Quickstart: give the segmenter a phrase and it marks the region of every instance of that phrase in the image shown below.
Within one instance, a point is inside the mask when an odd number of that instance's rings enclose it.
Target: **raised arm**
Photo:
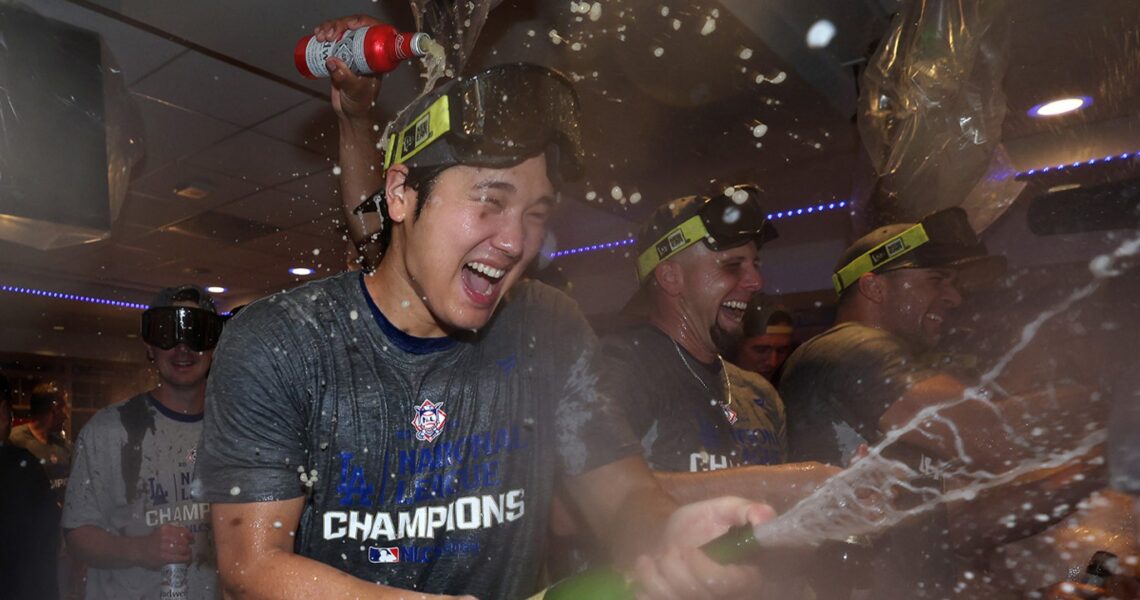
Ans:
[[[330,72],[331,87],[330,100],[338,121],[339,139],[338,165],[340,169],[339,181],[343,208],[351,239],[366,260],[373,255],[367,251],[367,237],[379,229],[379,220],[374,213],[363,215],[353,214],[353,210],[383,185],[384,175],[381,160],[382,154],[378,146],[382,124],[377,122],[373,111],[380,86],[380,76],[359,76],[352,73],[344,62],[336,58],[328,58],[327,65]],[[377,20],[362,14],[321,23],[314,32],[319,41],[336,40],[346,30],[378,24]]]
[[[293,553],[295,531],[299,523],[304,503],[303,497],[282,501],[233,504],[213,504],[211,514],[218,558],[219,572],[226,598],[246,600],[280,600],[321,598],[325,599],[422,600],[444,598],[473,598],[422,594],[380,585],[354,577],[323,563]]]

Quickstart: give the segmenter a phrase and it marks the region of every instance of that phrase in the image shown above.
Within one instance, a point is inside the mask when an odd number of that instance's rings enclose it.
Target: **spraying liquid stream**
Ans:
[[[1088,265],[1094,277],[1092,282],[1075,290],[1065,298],[1023,327],[1019,340],[982,378],[978,386],[968,389],[961,398],[921,410],[906,426],[890,432],[866,456],[832,478],[825,484],[790,510],[755,530],[755,539],[761,547],[799,547],[816,546],[823,542],[876,534],[908,518],[950,502],[974,499],[979,493],[1005,484],[1034,471],[1058,467],[1084,456],[1108,439],[1104,427],[1090,431],[1069,447],[1013,463],[1010,469],[995,473],[958,467],[943,473],[943,477],[970,482],[953,490],[937,493],[914,482],[924,476],[905,463],[884,457],[883,452],[907,433],[915,430],[923,423],[938,418],[941,410],[967,401],[984,400],[983,387],[993,383],[1013,358],[1031,342],[1045,323],[1094,293],[1107,279],[1120,275],[1127,267],[1120,264],[1126,259],[1140,254],[1140,235],[1122,243],[1114,252],[1096,257]],[[917,504],[904,509],[869,505],[865,492],[872,490],[883,491],[892,488],[905,490],[922,498]],[[967,466],[971,461],[964,448],[961,436],[954,430],[959,459]],[[1013,427],[1002,423],[1016,445],[1030,449],[1029,442],[1014,434]]]

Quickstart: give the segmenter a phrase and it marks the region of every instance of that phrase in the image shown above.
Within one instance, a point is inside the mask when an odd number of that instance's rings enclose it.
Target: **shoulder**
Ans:
[[[33,437],[30,431],[30,426],[27,424],[23,424],[15,427],[10,431],[8,439],[11,443],[22,447],[28,440],[28,439]]]
[[[521,331],[530,336],[544,335],[571,335],[577,338],[577,332],[587,332],[590,336],[593,332],[576,302],[564,293],[546,284],[532,280],[524,280],[513,286],[488,327],[489,332],[504,331]]]
[[[284,317],[291,317],[300,323],[306,321],[305,317],[322,311],[339,309],[344,303],[352,300],[363,299],[361,280],[362,275],[358,272],[347,272],[306,283],[297,287],[272,294],[251,303],[226,324],[241,329],[257,328],[266,325],[268,321],[278,320]]]
[[[732,385],[744,388],[766,397],[774,397],[779,395],[776,390],[769,381],[759,374],[751,371],[746,370],[732,363],[725,361],[725,367],[728,378]]]

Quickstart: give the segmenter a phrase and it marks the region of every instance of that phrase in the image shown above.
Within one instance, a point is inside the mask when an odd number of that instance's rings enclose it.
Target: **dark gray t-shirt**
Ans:
[[[399,588],[446,594],[470,593],[485,599],[525,597],[534,590],[541,561],[555,473],[579,473],[639,452],[635,440],[594,386],[595,337],[573,301],[544,284],[519,283],[484,329],[468,338],[414,339],[393,327],[370,300],[359,273],[347,273],[275,295],[249,306],[228,325],[217,350],[207,392],[207,414],[198,469],[204,495],[211,502],[258,502],[306,497],[294,550],[360,578]]]
[[[901,339],[885,331],[852,322],[844,322],[802,344],[787,360],[779,387],[787,415],[789,453],[792,461],[814,460],[845,467],[861,443],[876,444],[881,438],[878,422],[883,413],[912,385],[937,374],[919,363]]]
[[[882,415],[910,386],[938,374],[922,365],[901,339],[885,331],[852,322],[844,322],[802,344],[786,361],[778,390],[786,402],[790,456],[793,461],[813,460],[846,466],[861,443],[876,444],[883,438],[877,424]],[[880,535],[875,545],[878,552],[872,570],[875,583],[872,597],[893,600],[950,597],[955,573],[948,537],[948,525],[945,509],[936,508],[907,519]],[[912,504],[944,491],[939,473],[946,465],[905,444],[895,444],[883,454],[910,466],[922,475],[909,482],[914,496],[896,499],[896,503]]]
[[[647,324],[626,329],[602,338],[610,395],[621,405],[635,434],[641,437],[645,456],[652,469],[675,472],[707,471],[749,464],[776,464],[782,462],[784,455],[783,406],[774,389],[758,375],[748,373],[726,363],[723,371],[719,360],[712,365],[703,365],[656,327]],[[731,383],[731,403],[727,392],[726,372]]]

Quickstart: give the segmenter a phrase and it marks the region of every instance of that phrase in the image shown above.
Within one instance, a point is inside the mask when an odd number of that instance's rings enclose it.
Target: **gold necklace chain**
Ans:
[[[709,387],[693,368],[676,340],[671,340],[678,355],[689,372],[707,392],[712,397],[713,393]],[[724,360],[718,352],[716,356],[720,363],[722,372],[724,379],[727,398],[724,404],[725,408],[732,405],[732,399],[731,385],[728,378],[727,369]]]

